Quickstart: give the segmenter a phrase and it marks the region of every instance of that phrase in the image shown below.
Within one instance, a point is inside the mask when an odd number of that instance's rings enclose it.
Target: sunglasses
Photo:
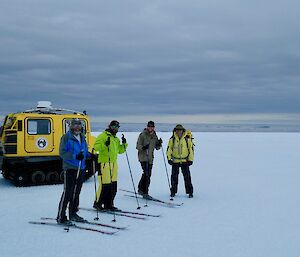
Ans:
[[[111,125],[112,128],[118,129],[120,126],[118,125]]]

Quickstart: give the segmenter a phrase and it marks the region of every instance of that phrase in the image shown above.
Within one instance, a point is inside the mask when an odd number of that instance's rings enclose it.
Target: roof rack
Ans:
[[[73,110],[61,108],[53,108],[51,102],[45,101],[39,101],[37,107],[38,108],[26,110],[21,113],[32,113],[49,114],[53,114],[68,113],[77,114],[86,115],[86,111],[81,112]]]

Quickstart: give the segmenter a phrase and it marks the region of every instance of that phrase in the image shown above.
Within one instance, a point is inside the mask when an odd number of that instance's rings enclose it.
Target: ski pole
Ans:
[[[136,191],[134,182],[132,173],[129,160],[127,152],[127,150],[125,147],[125,151],[128,165],[130,174],[131,176],[132,183],[135,195],[135,196],[137,203],[137,207],[138,205],[137,209],[141,209],[141,208],[139,204]],[[125,138],[123,133],[122,135],[122,139]]]
[[[149,149],[148,147],[146,151],[147,159],[147,167],[146,180],[146,184],[148,184],[149,174],[149,168],[150,164],[149,166],[150,162],[149,153]],[[146,203],[145,203],[144,207],[148,207],[147,202],[148,198],[147,194],[145,198]],[[149,191],[149,186],[148,189]]]
[[[165,167],[166,173],[167,178],[169,187],[170,193],[172,193],[171,190],[170,180],[169,177],[167,168],[165,156],[163,148],[163,144],[162,147],[162,153]],[[171,196],[170,200],[173,200],[173,197]]]
[[[97,201],[97,190],[96,181],[95,174],[96,172],[95,161],[94,158],[92,162],[93,166],[93,171],[94,183],[95,197],[95,201]],[[95,220],[99,220],[99,212],[97,207],[96,210],[97,216],[93,219]],[[93,147],[92,152],[94,155],[94,149]]]
[[[74,189],[73,193],[72,204],[72,208],[74,208],[74,204],[75,198],[77,187],[79,176],[81,169],[82,160],[80,160],[78,166],[76,177]],[[83,153],[83,151],[82,149],[80,153]],[[71,210],[72,212],[74,211],[72,210]],[[69,207],[70,209],[70,204]]]
[[[110,153],[109,149],[110,143],[110,138],[109,135],[107,141],[109,142],[108,147],[107,145],[108,151],[109,165],[110,177],[110,181],[111,183],[110,188],[111,204],[113,200],[112,197],[113,199],[112,184],[112,173],[110,159]],[[113,217],[114,217],[112,221],[115,222],[116,222],[116,216],[114,211],[113,213]]]

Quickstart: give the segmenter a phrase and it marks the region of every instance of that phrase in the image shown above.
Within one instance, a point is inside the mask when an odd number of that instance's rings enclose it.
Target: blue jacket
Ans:
[[[81,162],[81,170],[84,170],[86,166],[85,162],[86,158],[90,157],[90,153],[88,151],[88,147],[85,138],[83,134],[80,134],[81,138],[81,143],[76,139],[71,131],[69,131],[64,135],[62,137],[60,143],[60,156],[63,160],[63,169],[65,170],[69,169],[73,169],[77,170],[79,165],[80,161],[76,159],[76,155],[80,153],[82,150],[84,157],[84,158]]]

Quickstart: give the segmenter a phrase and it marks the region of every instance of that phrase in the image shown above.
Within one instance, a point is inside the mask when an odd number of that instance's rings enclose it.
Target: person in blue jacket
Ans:
[[[88,152],[88,146],[84,135],[82,132],[82,124],[80,120],[76,118],[71,121],[70,130],[66,134],[62,136],[60,143],[60,156],[63,160],[64,180],[64,190],[60,200],[57,218],[57,223],[62,224],[71,224],[70,220],[80,222],[84,222],[84,219],[77,214],[79,203],[79,197],[82,186],[84,180],[85,162],[87,158],[95,158],[95,156]],[[66,215],[66,210],[69,203],[69,221]]]

